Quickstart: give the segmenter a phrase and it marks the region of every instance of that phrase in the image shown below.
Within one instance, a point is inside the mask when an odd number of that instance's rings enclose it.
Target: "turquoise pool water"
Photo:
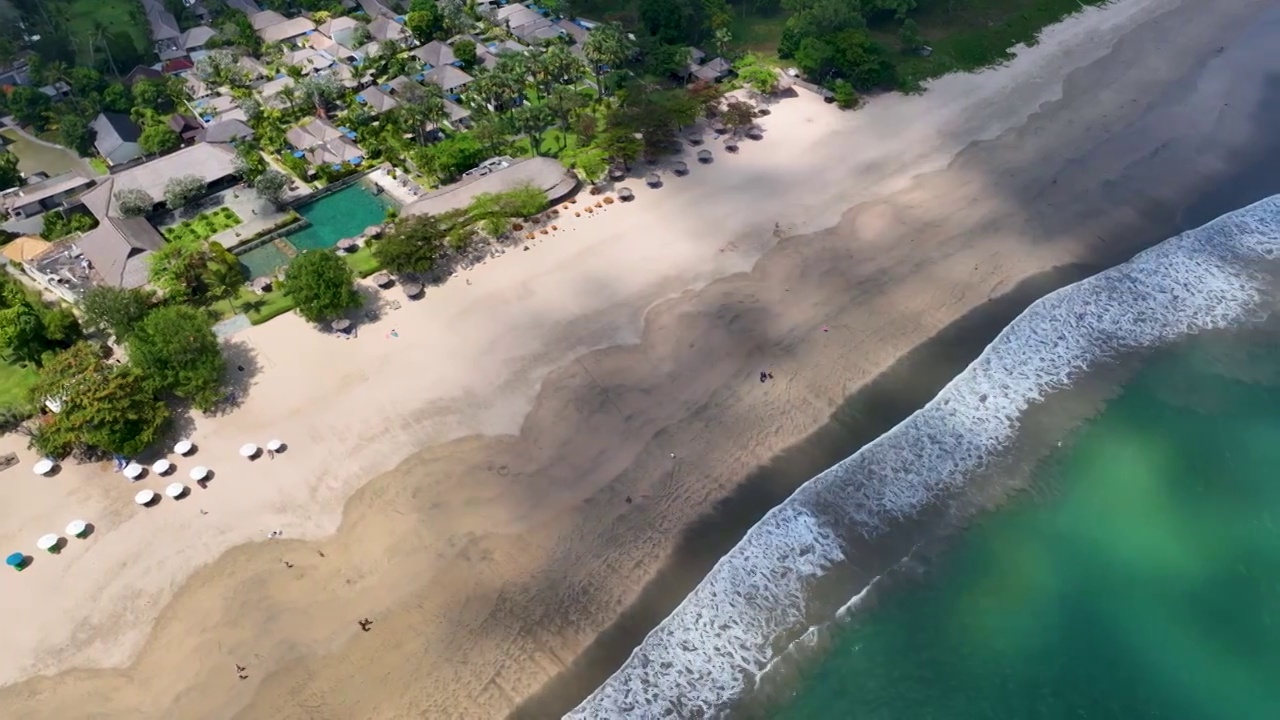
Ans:
[[[350,186],[297,208],[298,213],[309,222],[308,226],[287,236],[282,240],[300,252],[313,249],[331,249],[340,239],[359,235],[369,226],[384,223],[387,207],[396,207],[395,202],[385,195],[375,195],[358,182]],[[251,279],[271,275],[289,262],[289,255],[275,243],[269,243],[238,255]]]
[[[393,202],[384,195],[374,195],[358,182],[348,187],[298,208],[299,214],[310,222],[309,226],[288,236],[287,240],[300,251],[331,248],[341,239],[358,235],[368,226],[384,223],[386,210]]]

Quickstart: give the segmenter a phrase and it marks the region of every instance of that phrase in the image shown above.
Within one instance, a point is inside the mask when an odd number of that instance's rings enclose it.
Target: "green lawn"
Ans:
[[[105,161],[99,157],[93,157],[88,159],[88,162],[92,169],[100,175],[105,175],[109,173],[109,168]]]
[[[230,208],[225,206],[214,210],[202,213],[195,217],[164,229],[163,234],[170,242],[195,243],[200,243],[221,232],[235,227],[244,221]]]
[[[149,29],[144,22],[140,24],[133,19],[131,9],[139,0],[54,0],[50,5],[60,6],[68,19],[69,30],[76,47],[79,63],[88,66],[102,53],[101,44],[95,50],[96,54],[91,56],[90,49],[91,40],[96,39],[100,28],[107,33],[125,32],[133,37],[136,47],[147,50],[150,46]],[[124,67],[121,72],[129,72]]]
[[[757,53],[768,58],[776,58],[777,48],[788,13],[780,8],[772,12],[756,15],[750,15],[743,13],[735,13],[730,28],[730,49],[734,50]],[[707,48],[703,48],[707,53],[712,51]]]
[[[246,285],[230,303],[219,302],[217,307],[223,319],[243,312],[253,325],[260,324],[294,309],[295,305],[292,300],[286,297],[280,289],[274,286],[270,292],[260,295]],[[351,267],[357,278],[367,277],[381,269],[368,246],[362,246],[354,253],[341,255]]]
[[[23,408],[27,405],[27,394],[31,386],[35,383],[37,376],[33,368],[0,361],[0,412]]]

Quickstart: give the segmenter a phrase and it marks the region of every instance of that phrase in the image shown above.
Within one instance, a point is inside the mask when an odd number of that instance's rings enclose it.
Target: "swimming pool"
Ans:
[[[341,239],[360,235],[368,226],[382,224],[385,220],[387,207],[398,207],[386,194],[374,195],[360,181],[295,209],[309,224],[305,227],[273,242],[267,243],[238,255],[251,279],[272,275],[281,267],[287,265],[292,256],[307,250],[332,248]]]

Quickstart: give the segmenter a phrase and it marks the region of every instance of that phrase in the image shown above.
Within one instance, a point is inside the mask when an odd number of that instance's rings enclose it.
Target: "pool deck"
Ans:
[[[397,178],[390,177],[388,170],[389,166],[384,165],[369,173],[366,177],[369,181],[379,187],[402,207],[419,198],[425,191],[404,172],[399,172]]]
[[[208,242],[217,242],[227,249],[231,249],[245,242],[255,235],[282,222],[288,215],[287,211],[281,211],[271,203],[259,197],[252,189],[241,184],[227,190],[213,194],[201,201],[198,212],[207,212],[225,206],[233,210],[242,220],[241,224],[211,236]],[[158,226],[162,230],[179,222],[181,218],[174,216]]]

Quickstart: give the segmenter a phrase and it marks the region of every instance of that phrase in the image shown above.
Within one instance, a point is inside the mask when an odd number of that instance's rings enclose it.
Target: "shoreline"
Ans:
[[[826,423],[755,470],[712,509],[683,530],[671,556],[646,583],[636,599],[574,659],[569,667],[511,712],[512,720],[558,717],[571,710],[622,665],[642,639],[671,612],[725,554],[768,512],[810,479],[882,435],[928,402],[979,354],[1001,330],[1039,297],[1109,267],[1078,265],[1048,270],[1018,283],[1012,290],[965,314],[906,353],[845,400]]]
[[[0,689],[0,697],[20,708],[57,700],[41,711],[117,689],[103,715],[155,716],[199,708],[221,708],[225,715],[296,717],[346,717],[343,704],[364,696],[370,717],[454,707],[456,717],[501,715],[566,665],[634,598],[669,553],[669,539],[738,486],[756,463],[742,445],[791,446],[786,437],[806,438],[849,393],[890,366],[911,337],[982,301],[975,287],[994,297],[1022,271],[1072,262],[1080,244],[1026,253],[1015,266],[1004,260],[982,277],[953,279],[959,298],[939,297],[929,274],[989,257],[993,246],[946,250],[946,236],[933,241],[936,265],[916,267],[917,252],[875,236],[912,226],[914,212],[898,218],[876,206],[814,242],[781,244],[752,273],[723,279],[689,293],[668,282],[670,299],[648,308],[639,344],[613,348],[619,337],[600,337],[592,353],[560,366],[547,377],[519,437],[466,438],[424,450],[391,473],[365,484],[347,501],[339,533],[311,544],[299,541],[236,547],[194,575],[165,611],[134,665],[123,670],[75,671]],[[251,683],[239,686],[212,668],[226,657],[224,644],[262,655]],[[856,368],[838,348],[813,348],[814,326],[830,321],[840,348],[883,345]],[[159,671],[203,651],[210,655],[183,673],[183,693],[141,687],[174,676]],[[299,562],[300,577],[284,578],[273,556],[304,551],[321,547],[332,562]],[[372,607],[380,631],[365,638],[348,628],[350,607]],[[884,314],[881,326],[850,326],[825,317],[857,305],[867,315]],[[750,375],[765,362],[782,380],[748,401]],[[553,601],[560,592],[594,614],[564,618]],[[588,559],[595,546],[631,547],[618,557]],[[950,182],[966,177],[963,157],[941,176]],[[886,269],[915,279],[899,288],[880,276]],[[556,429],[553,421],[572,411],[582,425]],[[932,192],[904,197],[895,207],[912,209]],[[431,657],[458,657],[457,668],[438,668]],[[851,283],[858,288],[858,298],[830,299]],[[623,494],[640,497],[633,514],[624,514]],[[663,460],[674,446],[682,458],[678,471]],[[499,511],[475,516],[476,503],[495,504]],[[375,692],[351,675],[381,679]],[[909,327],[884,328],[925,310]],[[776,286],[784,283],[798,290],[785,300]],[[959,212],[960,228],[982,220]],[[595,438],[566,438],[580,427]],[[599,440],[622,439],[606,453]],[[838,276],[844,267],[854,267],[859,276]],[[466,699],[449,706],[447,692]],[[722,366],[704,367],[714,356]]]

